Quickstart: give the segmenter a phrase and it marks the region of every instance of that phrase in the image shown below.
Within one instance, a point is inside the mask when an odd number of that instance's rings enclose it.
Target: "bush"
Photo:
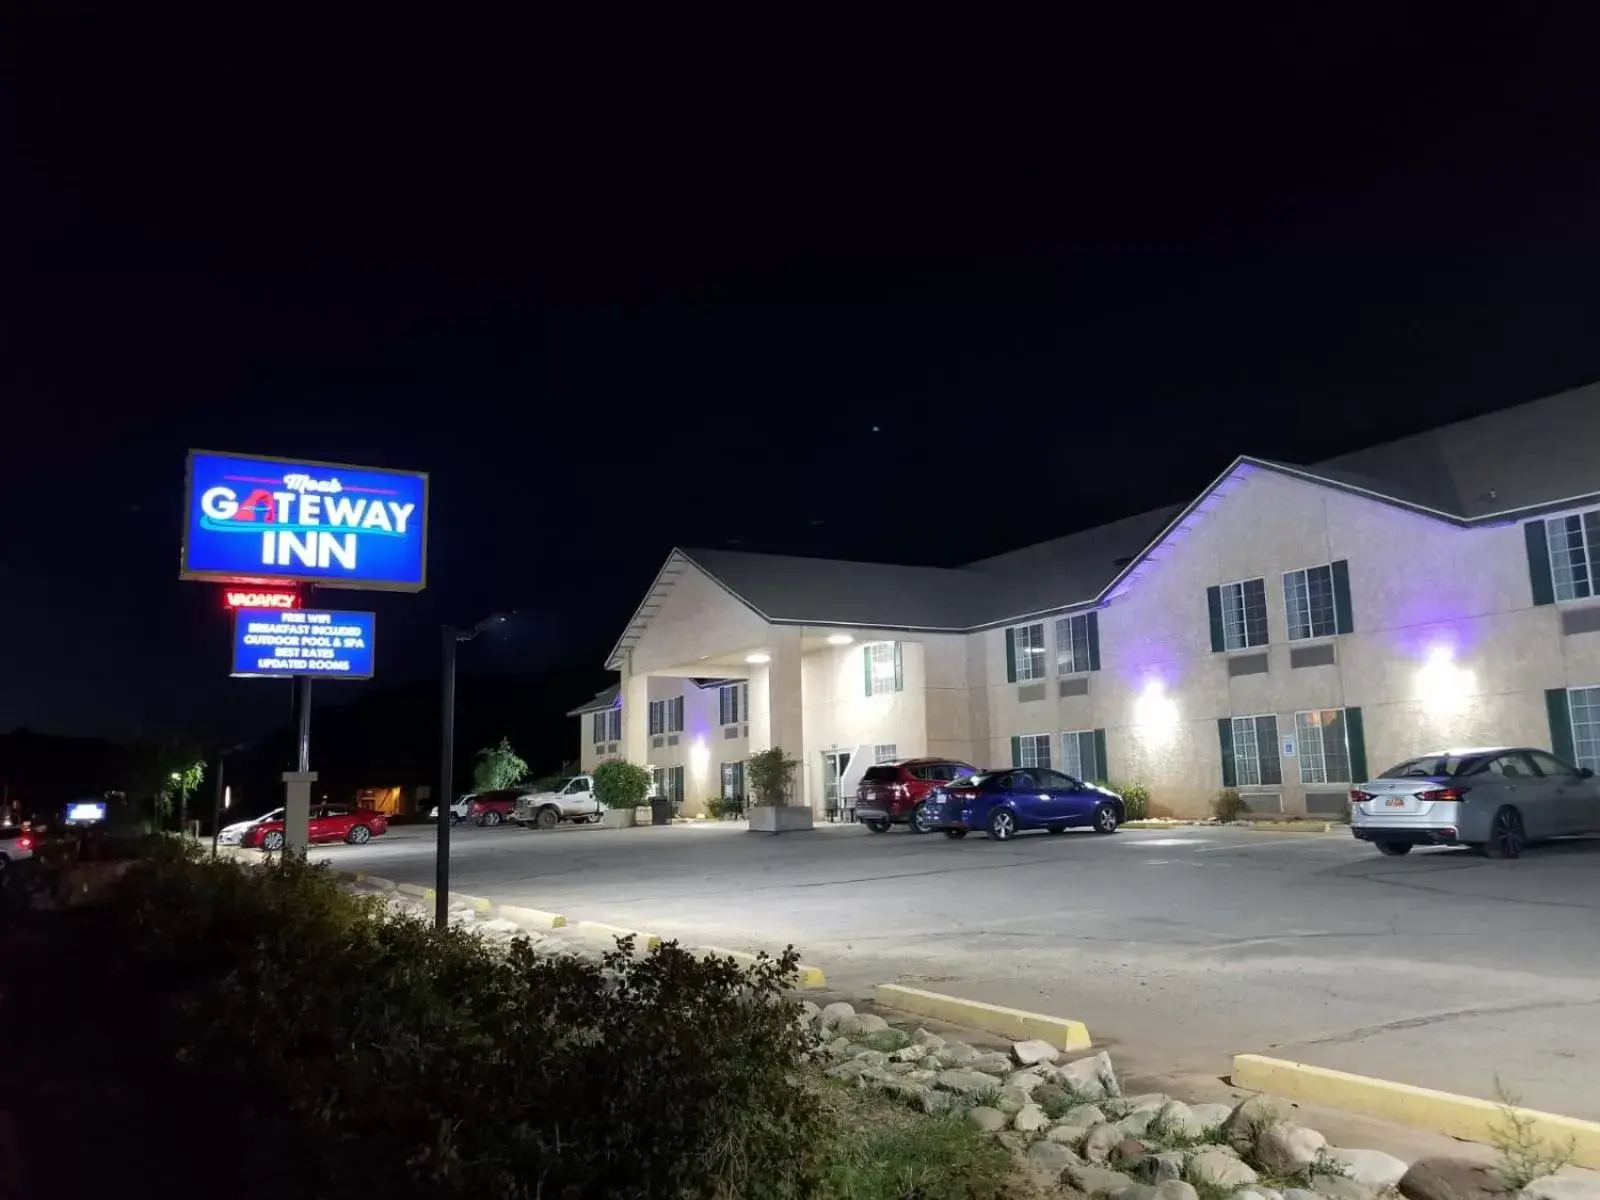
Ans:
[[[1113,783],[1104,785],[1119,795],[1124,803],[1124,821],[1146,820],[1149,815],[1149,788],[1139,783]]]
[[[788,803],[793,774],[799,763],[780,747],[775,746],[751,755],[746,763],[745,776],[751,790],[754,804],[760,806],[774,806]]]
[[[627,945],[599,967],[576,959],[537,957],[525,940],[502,952],[465,931],[379,917],[374,902],[346,894],[329,871],[291,859],[279,868],[212,861],[166,861],[137,867],[103,917],[137,969],[118,973],[163,987],[166,1019],[139,1032],[186,1076],[185,1101],[225,1095],[240,1136],[230,1141],[230,1189],[239,1196],[324,1195],[364,1197],[810,1196],[816,1194],[830,1129],[799,1073],[811,1041],[782,992],[797,962],[793,951],[746,969],[724,959],[698,959],[671,943],[638,960]]]
[[[1217,819],[1224,824],[1237,820],[1244,811],[1244,802],[1237,789],[1221,789],[1213,803],[1213,810]]]
[[[643,767],[622,760],[611,760],[598,764],[593,773],[595,797],[608,809],[641,808],[649,803],[653,780],[649,771]]]

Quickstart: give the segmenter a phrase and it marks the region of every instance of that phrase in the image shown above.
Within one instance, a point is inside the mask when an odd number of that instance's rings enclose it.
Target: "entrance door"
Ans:
[[[851,759],[851,751],[823,751],[823,775],[825,807],[830,814],[837,814],[842,807],[853,807],[853,796],[849,805],[842,803],[841,785]]]

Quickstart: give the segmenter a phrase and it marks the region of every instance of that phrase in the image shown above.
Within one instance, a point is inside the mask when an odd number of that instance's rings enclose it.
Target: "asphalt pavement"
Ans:
[[[1600,841],[1570,842],[1535,848],[1516,862],[1492,862],[1461,851],[1418,851],[1403,859],[1385,859],[1347,834],[1283,834],[1212,828],[1025,836],[1007,844],[841,826],[775,836],[748,833],[741,822],[625,830],[567,826],[550,832],[458,826],[452,841],[452,889],[703,943],[748,949],[794,944],[841,992],[865,994],[875,982],[902,981],[975,999],[1076,1017],[1133,1070],[1221,1075],[1235,1052],[1254,1051],[1493,1099],[1498,1079],[1531,1106],[1600,1120],[1600,1095],[1590,1082],[1600,1059]],[[366,847],[321,847],[314,853],[337,866],[427,885],[433,878],[434,830],[399,827]]]

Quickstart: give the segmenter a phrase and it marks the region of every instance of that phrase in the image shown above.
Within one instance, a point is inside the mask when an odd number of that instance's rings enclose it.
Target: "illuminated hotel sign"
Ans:
[[[428,476],[424,473],[193,451],[189,454],[181,577],[241,584],[270,584],[299,581],[330,587],[419,591],[425,586]]]
[[[261,609],[237,609],[234,614],[233,675],[263,677],[302,675],[342,678],[370,678],[374,672],[375,615],[367,612]]]
[[[295,609],[300,607],[301,601],[298,593],[286,591],[250,591],[235,589],[227,589],[224,593],[224,603],[227,608]]]

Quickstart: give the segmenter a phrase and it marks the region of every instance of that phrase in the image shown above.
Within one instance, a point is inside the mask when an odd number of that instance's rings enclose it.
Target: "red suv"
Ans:
[[[961,761],[938,758],[921,758],[867,767],[857,790],[856,817],[876,833],[887,832],[892,824],[908,824],[913,833],[929,833],[924,817],[924,801],[935,788],[959,778],[975,774],[977,769]]]
[[[337,804],[320,804],[311,806],[307,840],[312,843],[342,841],[355,845],[361,845],[388,831],[387,815],[377,811],[360,809]],[[271,852],[282,850],[284,845],[284,823],[282,819],[261,821],[249,827],[241,836],[240,843],[243,847],[260,849]]]
[[[482,792],[475,795],[468,806],[468,818],[480,826],[496,827],[511,819],[518,799],[529,791],[526,787]]]

